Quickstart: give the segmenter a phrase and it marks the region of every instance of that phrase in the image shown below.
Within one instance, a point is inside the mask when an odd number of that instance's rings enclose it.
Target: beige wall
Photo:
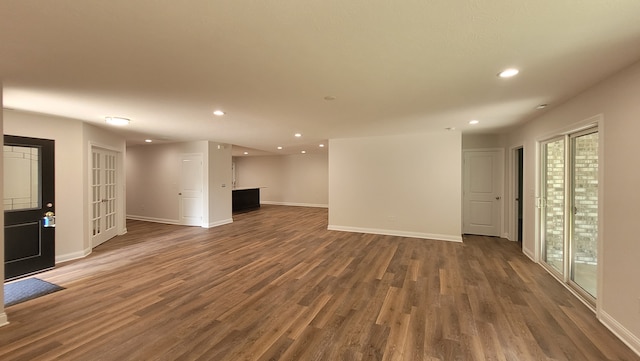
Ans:
[[[503,141],[504,136],[499,134],[462,134],[462,149],[474,149],[497,148],[502,148],[504,140]]]
[[[635,279],[640,272],[640,243],[637,239],[637,218],[640,213],[640,168],[633,154],[640,130],[640,102],[637,97],[640,92],[640,62],[609,78],[603,82],[512,132],[506,137],[506,149],[510,152],[513,147],[524,145],[525,164],[524,175],[524,245],[526,253],[535,257],[539,246],[536,234],[536,220],[535,197],[538,193],[536,170],[536,142],[555,134],[571,131],[596,119],[602,119],[600,126],[600,141],[604,151],[599,168],[601,173],[600,230],[598,317],[627,343],[640,353],[640,283]]]
[[[90,144],[97,143],[119,152],[124,152],[124,139],[108,131],[82,122],[78,120],[42,114],[8,110],[4,110],[4,130],[6,134],[55,140],[55,153],[56,245],[55,249],[56,263],[84,256],[91,252],[88,214],[89,158]],[[121,204],[124,204],[124,192],[119,195]],[[124,228],[120,228],[119,233],[122,233]]]
[[[183,154],[201,154],[203,159],[203,228],[231,222],[231,147],[227,145],[204,141],[177,143],[133,146],[128,148],[126,161],[127,177],[126,183],[127,191],[127,214],[129,218],[173,224],[180,224],[179,205],[179,196],[181,160]]]
[[[231,151],[232,147],[228,144],[223,144],[209,141],[208,145],[209,149],[208,162],[208,226],[211,227],[232,222],[232,220],[232,155]]]
[[[461,133],[453,131],[411,135],[330,140],[329,153],[329,225],[330,229],[377,233],[456,241],[461,241]]]
[[[127,200],[127,216],[135,218],[166,223],[179,224],[179,201],[180,165],[182,154],[202,154],[204,160],[207,153],[207,141],[133,146],[127,148],[126,168],[127,172],[126,186],[128,195]]]
[[[247,187],[266,187],[261,189],[261,203],[274,204],[321,207],[327,207],[328,201],[328,154],[305,154],[281,156],[260,156],[234,157],[236,168],[236,187],[240,188]]]

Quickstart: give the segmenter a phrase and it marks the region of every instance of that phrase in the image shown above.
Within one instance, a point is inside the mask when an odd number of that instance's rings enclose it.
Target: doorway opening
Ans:
[[[516,221],[515,224],[516,228],[515,233],[515,239],[519,244],[521,250],[523,246],[523,204],[524,194],[523,190],[524,160],[524,147],[519,147],[514,150],[515,154],[515,192],[516,190],[515,199],[515,217]]]

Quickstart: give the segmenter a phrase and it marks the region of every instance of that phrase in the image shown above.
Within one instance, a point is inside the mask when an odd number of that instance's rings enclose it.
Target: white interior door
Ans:
[[[117,199],[117,181],[118,177],[117,160],[117,153],[103,149],[92,147],[91,196],[91,211],[92,247],[95,247],[117,235],[117,218],[118,214]]]
[[[500,236],[502,207],[503,153],[498,150],[493,151],[465,151],[463,161],[464,167],[463,178],[463,233],[468,234],[474,234],[492,236]]]
[[[180,211],[180,220],[181,224],[185,225],[202,226],[203,222],[203,163],[201,154],[184,154],[181,160],[181,179],[179,195]]]

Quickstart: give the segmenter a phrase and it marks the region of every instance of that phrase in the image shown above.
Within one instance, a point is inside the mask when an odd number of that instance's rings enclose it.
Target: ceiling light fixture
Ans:
[[[301,151],[302,154],[306,154],[306,151],[304,150]]]
[[[319,147],[323,148],[325,145],[323,144],[319,144]]]
[[[245,151],[243,154],[246,155],[250,154],[249,153]]]
[[[145,139],[145,142],[147,143],[151,143],[154,141],[151,139]]]
[[[212,113],[217,116],[221,116],[225,115],[225,112],[221,110],[216,110]]]
[[[479,123],[479,121],[477,120],[473,120],[469,121],[470,126],[471,125],[475,125]]]
[[[503,78],[509,78],[514,76],[518,74],[519,72],[519,70],[514,68],[509,68],[507,69],[506,69],[497,74],[498,77]]]
[[[107,124],[118,126],[124,126],[129,124],[130,122],[130,120],[126,118],[118,117],[106,117],[105,120]]]
[[[282,146],[278,146],[277,148],[278,150],[282,150],[284,148]]]
[[[302,135],[301,133],[295,133],[294,136],[299,138],[303,136]]]

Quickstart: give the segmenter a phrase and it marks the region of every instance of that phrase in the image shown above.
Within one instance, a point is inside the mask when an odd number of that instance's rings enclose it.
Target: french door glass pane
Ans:
[[[544,257],[546,263],[562,274],[564,274],[564,229],[565,207],[565,152],[564,139],[559,139],[544,144],[544,150],[543,189],[544,193],[543,198],[543,226],[544,248],[545,252]]]
[[[572,280],[595,298],[596,293],[598,216],[598,132],[579,136],[572,139],[573,169],[573,192],[572,243],[572,259],[573,265],[571,275]]]

